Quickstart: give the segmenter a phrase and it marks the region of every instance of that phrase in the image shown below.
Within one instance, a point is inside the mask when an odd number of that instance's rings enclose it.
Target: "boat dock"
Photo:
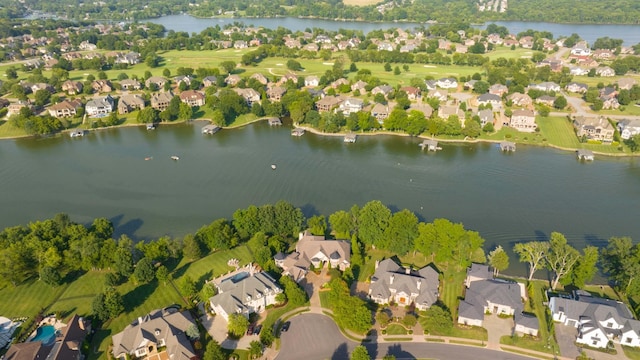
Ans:
[[[85,135],[85,131],[81,129],[75,129],[70,132],[70,137],[73,138],[78,137],[82,137]]]
[[[500,142],[499,146],[501,151],[506,152],[515,152],[516,150],[516,145],[514,142],[504,141],[502,142]]]
[[[352,133],[351,133],[344,135],[344,140],[342,140],[346,143],[355,143],[357,139],[357,135]]]
[[[305,131],[304,129],[300,128],[296,128],[292,130],[291,133],[292,136],[300,137],[300,136],[304,135]]]
[[[438,142],[435,140],[428,139],[426,140],[425,140],[421,143],[419,145],[423,151],[424,150],[427,149],[427,151],[433,151],[442,150],[442,148],[440,147],[438,147]]]
[[[268,117],[268,122],[269,126],[280,126],[282,125],[282,121],[279,118],[275,117],[270,117],[269,119]]]
[[[579,160],[592,161],[594,160],[594,155],[592,151],[590,150],[583,149],[579,149],[575,152],[577,153],[577,157]]]
[[[155,128],[156,128],[154,123],[149,123],[151,124],[147,124],[146,127],[147,130],[155,130]]]
[[[218,132],[221,128],[217,125],[213,124],[211,124],[204,126],[202,129],[202,134],[212,135]]]

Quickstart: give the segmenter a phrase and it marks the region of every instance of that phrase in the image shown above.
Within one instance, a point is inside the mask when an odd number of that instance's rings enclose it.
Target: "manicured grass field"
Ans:
[[[628,359],[635,360],[640,360],[640,349],[636,348],[629,347],[625,346],[622,346],[625,355]]]
[[[10,285],[1,289],[2,297],[0,297],[0,314],[8,318],[21,317],[34,317],[40,310],[45,309],[55,302],[55,300],[63,294],[68,286],[61,286],[53,288],[36,279],[33,279],[14,287]]]
[[[536,120],[541,132],[550,144],[553,144],[561,147],[570,148],[581,148],[580,144],[574,132],[572,125],[566,118],[558,117],[549,117],[545,118],[539,117]]]
[[[76,313],[84,315],[90,314],[91,310],[91,303],[94,297],[104,289],[104,284],[105,272],[99,271],[91,271],[82,275],[76,280],[68,285],[65,290],[57,300],[50,308],[50,312],[60,313],[66,316]]]
[[[407,335],[408,331],[402,326],[398,324],[391,324],[387,326],[386,331],[386,335]]]
[[[548,317],[548,308],[542,304],[546,301],[545,292],[548,283],[542,281],[532,281],[533,290],[529,292],[530,299],[525,304],[525,311],[536,315],[539,323],[539,333],[537,338],[523,337],[519,337],[516,339],[506,336],[501,339],[502,344],[512,345],[543,352],[554,353],[557,349],[559,352],[559,347],[554,337],[550,336],[548,324],[552,321]],[[546,346],[548,342],[549,347]]]
[[[236,269],[226,264],[229,260],[234,258],[239,260],[239,265],[243,266],[254,260],[247,246],[240,246],[230,250],[216,252],[194,262],[190,262],[184,259],[178,264],[173,274],[174,281],[179,282],[181,277],[185,276],[189,276],[198,283],[198,288],[206,281],[227,273]]]

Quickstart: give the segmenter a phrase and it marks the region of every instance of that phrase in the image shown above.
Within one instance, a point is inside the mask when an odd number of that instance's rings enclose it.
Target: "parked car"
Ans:
[[[288,331],[290,326],[290,322],[288,321],[284,323],[281,328],[281,332],[286,332]]]
[[[253,333],[255,335],[259,335],[261,331],[262,327],[262,325],[258,325],[254,328]]]

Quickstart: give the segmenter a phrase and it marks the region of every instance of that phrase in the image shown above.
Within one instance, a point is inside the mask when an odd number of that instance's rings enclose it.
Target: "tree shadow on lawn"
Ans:
[[[144,284],[138,286],[134,289],[123,296],[123,300],[125,309],[134,309],[143,304],[150,296],[154,292],[158,286],[158,280],[153,280],[152,282]]]
[[[98,329],[92,336],[90,343],[90,347],[87,359],[101,359],[106,357],[105,352],[99,349],[102,342],[104,341],[112,335],[112,330],[108,329]]]
[[[211,279],[212,279],[213,273],[213,271],[211,270],[205,273],[197,279],[196,280],[196,287],[197,289],[201,289],[204,286],[205,282]]]

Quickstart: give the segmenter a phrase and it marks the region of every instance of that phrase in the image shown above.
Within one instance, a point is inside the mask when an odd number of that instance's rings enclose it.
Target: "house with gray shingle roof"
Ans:
[[[301,281],[311,267],[320,268],[326,264],[330,264],[332,268],[337,268],[342,271],[350,266],[350,256],[351,246],[349,241],[341,240],[329,240],[322,236],[313,236],[308,230],[300,233],[295,252],[287,255],[280,253],[276,254],[274,258],[276,265],[284,269],[283,274],[291,276],[295,282]]]
[[[249,264],[233,272],[220,277],[212,281],[218,292],[218,294],[210,298],[209,302],[214,312],[228,321],[228,316],[235,313],[242,314],[247,317],[252,313],[260,313],[264,311],[267,306],[276,304],[276,296],[283,291],[277,284],[275,280],[265,272],[258,272],[253,264]]]
[[[465,297],[460,303],[458,314],[458,323],[467,325],[482,326],[485,313],[504,315],[513,315],[522,313],[523,307],[521,296],[521,289],[518,283],[501,280],[489,279],[472,281],[466,292]]]
[[[640,321],[634,319],[632,313],[624,303],[613,300],[595,297],[585,291],[575,291],[573,299],[557,297],[552,297],[549,302],[549,306],[553,320],[564,325],[578,328],[577,343],[599,348],[606,348],[609,341],[616,341],[626,346],[640,347]]]
[[[185,333],[187,329],[196,324],[188,311],[179,312],[175,307],[155,310],[144,316],[140,317],[122,331],[112,337],[113,346],[112,353],[115,358],[124,359],[127,355],[131,357],[140,358],[160,353],[159,348],[164,347],[169,358],[173,360],[190,360],[196,356],[192,346]]]
[[[432,267],[426,266],[418,270],[403,267],[391,259],[386,259],[380,262],[376,261],[376,267],[375,272],[371,279],[368,295],[370,299],[379,304],[386,304],[394,302],[400,305],[407,306],[413,303],[418,310],[426,310],[438,300],[438,287],[439,285],[438,274]]]

